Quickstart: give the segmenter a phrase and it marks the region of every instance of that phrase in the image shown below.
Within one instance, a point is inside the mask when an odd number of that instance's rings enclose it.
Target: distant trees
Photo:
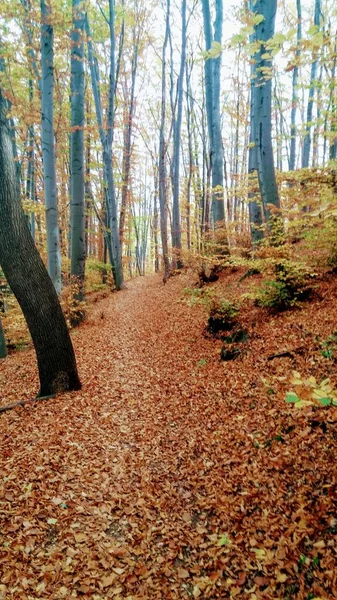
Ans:
[[[0,263],[6,278],[22,309],[32,337],[37,357],[40,381],[39,396],[47,396],[59,391],[78,390],[81,386],[77,370],[75,357],[72,344],[56,291],[33,241],[20,201],[20,190],[12,150],[11,137],[6,116],[6,101],[0,88]]]
[[[172,269],[186,261],[185,252],[200,252],[208,240],[222,237],[231,248],[251,233],[254,245],[263,237],[272,212],[278,212],[279,200],[273,158],[278,170],[327,165],[337,155],[336,38],[337,19],[332,1],[313,0],[315,11],[300,0],[279,3],[278,31],[274,32],[277,1],[245,0],[236,16],[242,19],[242,28],[231,37],[223,24],[233,15],[221,0],[162,1],[155,10],[158,32],[152,25],[153,12],[145,0],[106,0],[85,5],[79,0],[53,1],[5,0],[0,29],[5,70],[2,82],[11,105],[12,140],[21,181],[21,196],[28,222],[59,293],[61,284],[61,254],[63,286],[77,276],[83,289],[86,248],[105,282],[109,260],[117,290],[123,287],[124,278],[153,268],[164,270],[166,278]],[[72,9],[74,22],[69,36]],[[205,61],[198,60],[203,48]]]

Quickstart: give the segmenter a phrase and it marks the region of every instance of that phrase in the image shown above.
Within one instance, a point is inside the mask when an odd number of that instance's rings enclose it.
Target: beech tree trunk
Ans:
[[[84,294],[85,262],[86,256],[85,233],[85,188],[84,165],[84,136],[85,114],[84,83],[84,45],[83,41],[84,27],[84,15],[81,5],[81,0],[72,0],[73,16],[73,26],[71,34],[71,132],[71,203],[70,207],[71,211],[70,223],[71,231],[71,275],[77,278],[80,286],[78,300],[83,300]]]
[[[316,79],[317,77],[318,53],[315,49],[311,66],[310,83],[308,101],[307,106],[306,129],[303,145],[302,164],[302,168],[308,168],[309,166],[311,143],[311,133],[313,113],[314,99],[317,83]],[[321,0],[315,0],[314,23],[318,31],[320,27],[321,7]]]
[[[256,0],[253,6],[254,12],[264,17],[263,21],[255,26],[256,41],[259,42],[259,49],[254,56],[255,62],[255,79],[253,88],[254,98],[254,110],[253,123],[255,139],[259,185],[265,216],[270,225],[272,215],[269,204],[279,208],[279,199],[275,173],[272,142],[272,72],[272,62],[270,54],[265,45],[267,41],[273,37],[274,33],[275,19],[277,7],[277,0]]]
[[[103,155],[104,173],[104,179],[106,183],[106,202],[107,224],[106,236],[107,242],[107,247],[116,289],[119,290],[124,287],[124,281],[121,252],[117,211],[115,187],[114,176],[112,162],[112,150],[114,115],[115,73],[115,57],[114,4],[113,0],[109,0],[109,20],[108,18],[110,37],[110,52],[108,100],[106,132],[104,131],[103,120],[103,114],[101,101],[100,82],[98,63],[94,55],[89,22],[87,17],[85,22],[87,37],[88,56],[96,114]]]
[[[183,103],[183,87],[186,58],[187,25],[186,18],[186,0],[182,0],[181,8],[182,26],[182,39],[181,46],[180,69],[177,84],[177,113],[175,121],[174,119],[173,143],[172,171],[173,179],[173,194],[172,227],[172,245],[173,249],[176,253],[175,260],[178,268],[181,268],[183,265],[181,257],[181,233],[180,210],[179,200],[180,190],[180,161],[181,131]]]
[[[47,396],[62,391],[80,389],[81,385],[78,375],[73,347],[56,291],[31,236],[20,200],[20,192],[12,150],[12,145],[6,115],[6,104],[0,89],[0,259],[0,263],[6,278],[21,307],[30,331],[36,351],[40,381],[39,396]]]
[[[300,45],[302,38],[302,15],[301,0],[296,0],[297,14],[297,46],[295,56],[295,63],[293,71],[292,84],[292,97],[291,120],[291,128],[290,132],[291,134],[290,149],[289,170],[294,170],[296,166],[296,118],[298,99],[298,88],[297,90],[298,83],[299,67],[298,63],[301,53],[301,49]]]
[[[224,221],[224,162],[221,129],[220,106],[220,83],[221,55],[216,58],[208,58],[205,62],[205,80],[206,108],[208,128],[210,143],[210,160],[212,183],[212,213],[213,221],[215,226]],[[223,9],[222,0],[216,0],[215,7],[216,12],[214,26],[214,36],[212,35],[211,22],[211,16],[209,0],[202,0],[204,31],[206,50],[210,49],[213,41],[221,44],[222,38]]]
[[[47,244],[47,257],[48,271],[58,294],[61,292],[61,265],[60,236],[58,220],[58,208],[56,184],[55,150],[54,139],[54,116],[53,111],[54,99],[54,63],[53,40],[53,28],[50,21],[51,15],[51,9],[48,1],[41,0],[41,15],[42,19],[41,30],[41,52],[42,74],[41,88],[42,112],[42,128],[41,135],[43,162],[45,206],[46,212]]]
[[[160,223],[163,261],[164,265],[164,279],[166,280],[170,274],[170,265],[168,253],[168,215],[167,198],[166,153],[165,130],[166,97],[166,51],[168,43],[170,26],[170,0],[166,1],[166,21],[164,42],[162,52],[162,79],[161,102],[161,118],[159,136],[159,150],[158,167],[159,189]]]

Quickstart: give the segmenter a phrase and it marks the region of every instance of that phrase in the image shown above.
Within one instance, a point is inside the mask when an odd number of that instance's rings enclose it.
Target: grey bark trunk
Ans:
[[[177,268],[181,268],[183,264],[181,256],[181,233],[180,210],[179,198],[180,188],[180,159],[181,133],[183,102],[183,87],[186,58],[187,25],[186,18],[186,0],[182,0],[181,8],[182,28],[180,68],[177,84],[177,116],[174,124],[173,139],[173,154],[172,161],[173,183],[173,201],[172,224],[172,244],[176,257]]]
[[[88,56],[90,68],[93,93],[95,104],[96,115],[103,154],[104,174],[104,178],[107,184],[106,189],[107,235],[107,242],[109,257],[111,264],[113,277],[117,291],[124,287],[124,280],[121,253],[115,189],[114,178],[112,163],[112,148],[114,113],[115,69],[115,45],[114,22],[114,7],[113,0],[109,0],[110,56],[108,99],[107,132],[104,131],[102,106],[101,105],[100,84],[98,64],[94,56],[88,19],[86,17],[86,26],[88,50]]]
[[[54,94],[54,63],[53,40],[53,27],[51,23],[51,9],[49,3],[44,0],[41,0],[41,15],[42,19],[41,28],[41,52],[42,74],[41,91],[42,125],[41,137],[43,160],[44,190],[46,213],[47,243],[47,259],[48,271],[58,294],[61,292],[61,265],[60,236],[58,220],[58,207],[56,185],[55,147],[54,142],[54,115],[53,110],[54,102],[53,98]]]
[[[256,110],[255,106],[256,100],[256,94],[255,90],[256,82],[256,65],[254,59],[251,64],[251,81],[250,104],[250,133],[248,159],[248,169],[249,189],[248,193],[249,207],[249,213],[251,236],[253,246],[257,245],[264,237],[264,233],[262,229],[263,219],[263,211],[261,199],[257,199],[257,191],[255,188],[255,182],[257,182],[258,176],[257,148],[256,143]],[[249,41],[253,44],[256,40],[256,32],[254,32]],[[250,10],[253,12],[254,7],[253,0],[250,0]]]
[[[293,70],[292,85],[292,98],[291,121],[291,128],[290,132],[291,138],[290,145],[290,149],[289,170],[294,170],[296,166],[296,117],[298,101],[298,82],[299,68],[298,64],[301,54],[301,49],[300,45],[302,38],[302,15],[301,0],[296,0],[297,14],[297,45],[295,55],[295,65]]]
[[[313,61],[311,67],[310,83],[308,101],[307,105],[306,128],[306,132],[303,143],[302,164],[302,168],[308,168],[309,166],[311,143],[311,133],[313,113],[314,99],[317,82],[316,83],[318,59],[316,50],[313,56]],[[321,7],[321,0],[315,0],[314,25],[319,29],[320,25]]]
[[[72,0],[73,18],[73,26],[71,34],[71,131],[71,162],[70,166],[71,172],[70,182],[71,192],[71,215],[70,219],[71,233],[71,275],[77,278],[80,287],[78,296],[78,300],[83,300],[84,294],[85,262],[86,258],[85,235],[85,194],[84,159],[84,136],[85,114],[84,79],[84,45],[83,41],[84,27],[84,15],[81,0]]]
[[[259,185],[266,220],[270,227],[273,220],[270,205],[279,208],[279,199],[275,173],[272,142],[272,121],[271,117],[272,101],[272,61],[265,45],[268,40],[273,37],[277,4],[277,0],[257,0],[254,5],[254,12],[263,15],[264,20],[255,26],[256,41],[260,42],[259,49],[255,55],[255,73],[254,96],[255,124],[255,140]]]
[[[160,223],[163,261],[164,265],[164,279],[166,280],[170,274],[170,265],[168,251],[168,218],[167,195],[166,154],[165,131],[166,94],[166,51],[169,39],[170,19],[170,0],[166,1],[166,15],[165,34],[162,52],[162,79],[161,102],[161,117],[159,137],[159,155],[158,164],[159,186]]]
[[[216,227],[224,221],[224,163],[221,130],[220,107],[220,85],[221,55],[217,58],[205,60],[205,80],[206,108],[208,128],[210,143],[210,160],[212,183],[212,216],[214,224]],[[213,41],[217,42],[221,44],[222,38],[223,9],[222,0],[216,0],[215,5],[216,15],[214,25],[214,36],[212,35],[211,24],[211,17],[209,0],[202,0],[204,31],[206,50],[210,49]]]

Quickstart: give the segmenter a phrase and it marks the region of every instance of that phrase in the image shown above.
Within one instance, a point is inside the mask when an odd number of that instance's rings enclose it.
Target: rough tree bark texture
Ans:
[[[20,305],[28,325],[36,351],[40,381],[39,396],[51,395],[58,391],[77,390],[81,388],[72,344],[56,291],[33,241],[20,201],[20,193],[12,151],[12,145],[5,113],[5,101],[0,89],[0,263],[7,280]]]

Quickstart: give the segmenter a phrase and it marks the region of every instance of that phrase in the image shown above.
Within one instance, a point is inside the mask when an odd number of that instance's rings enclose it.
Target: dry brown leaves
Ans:
[[[154,276],[129,282],[128,289],[97,304],[87,323],[72,333],[84,390],[1,415],[2,450],[0,468],[0,599],[75,598],[142,600],[202,598],[283,599],[337,598],[336,551],[336,423],[327,422],[327,409],[295,411],[284,403],[284,378],[293,368],[318,376],[323,367],[313,352],[294,358],[267,360],[268,354],[307,343],[317,334],[328,336],[336,325],[336,288],[329,284],[323,299],[302,310],[272,318],[248,308],[242,317],[251,335],[249,352],[232,364],[219,362],[220,341],[202,337],[206,316],[201,306],[191,308],[179,302],[181,288],[191,283],[187,274],[163,284]],[[0,364],[0,381],[3,404],[34,395],[38,387],[35,358],[31,350],[12,355]],[[233,280],[218,282],[222,287],[239,279],[233,275]]]

